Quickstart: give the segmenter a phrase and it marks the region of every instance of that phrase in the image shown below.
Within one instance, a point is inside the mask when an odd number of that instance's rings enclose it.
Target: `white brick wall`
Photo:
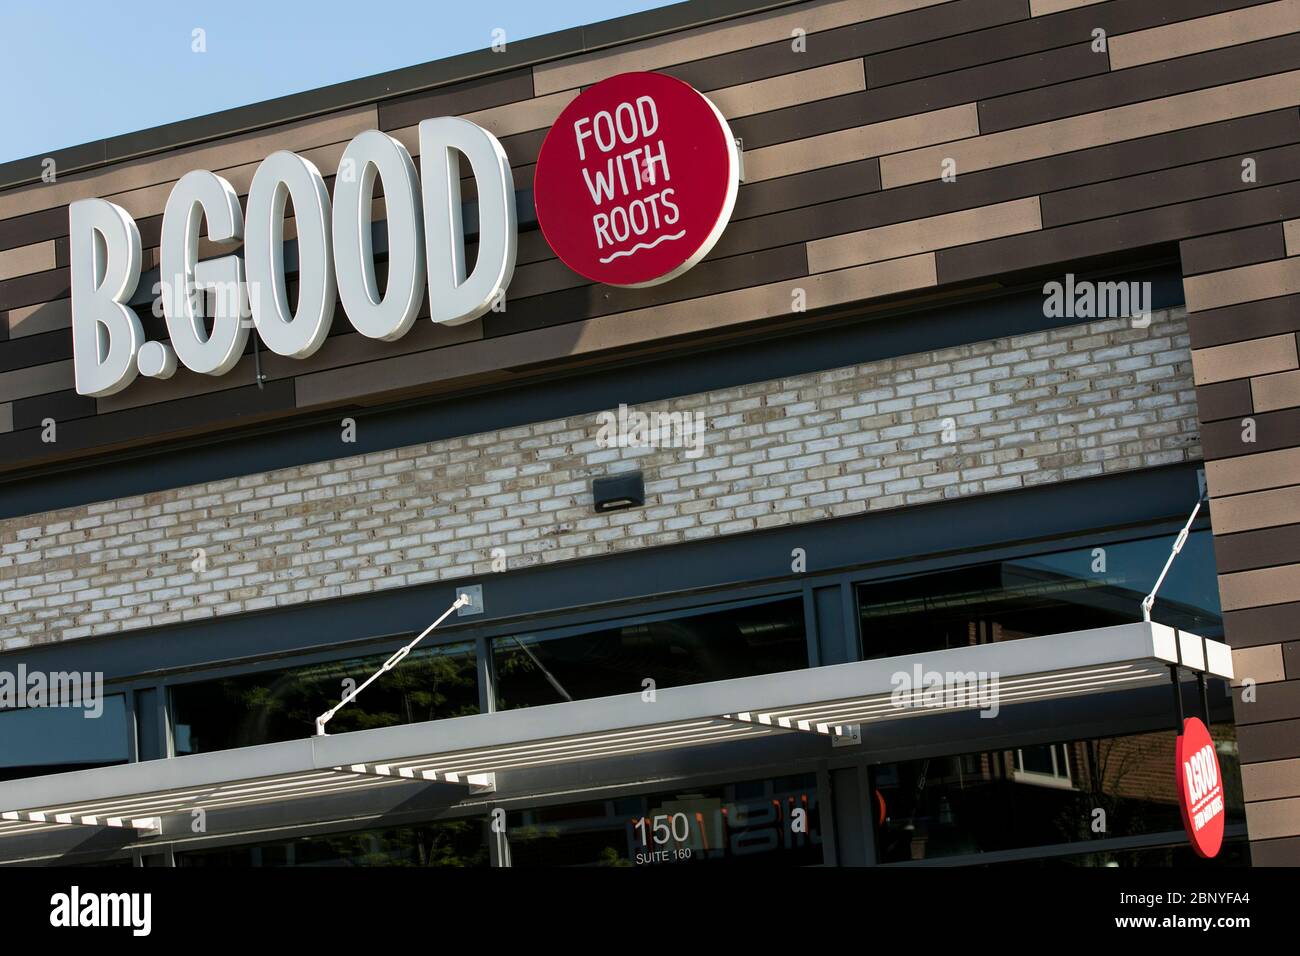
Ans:
[[[0,650],[491,572],[492,549],[502,548],[510,568],[652,546],[1194,459],[1200,456],[1185,314],[1177,310],[1156,314],[1149,329],[1131,329],[1127,320],[1103,321],[684,397],[639,410],[702,411],[707,422],[702,456],[691,459],[682,448],[598,448],[598,417],[585,415],[0,521]],[[646,474],[648,502],[644,508],[596,516],[591,509],[590,478],[640,466]],[[206,551],[206,569],[194,571],[195,548]],[[955,441],[944,442],[945,417],[956,426]]]

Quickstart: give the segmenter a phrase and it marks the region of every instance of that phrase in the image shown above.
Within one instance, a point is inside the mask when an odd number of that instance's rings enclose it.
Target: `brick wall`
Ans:
[[[1128,319],[1096,322],[693,395],[657,404],[653,410],[702,412],[706,425],[702,454],[691,459],[683,448],[605,448],[597,445],[599,419],[592,414],[351,457],[343,441],[336,460],[0,521],[0,650],[491,572],[494,548],[511,568],[764,528],[1200,458],[1185,313],[1158,312],[1147,329],[1132,328]],[[591,510],[590,478],[639,466],[646,473],[647,507],[599,516]],[[196,549],[205,549],[206,569],[193,570]]]

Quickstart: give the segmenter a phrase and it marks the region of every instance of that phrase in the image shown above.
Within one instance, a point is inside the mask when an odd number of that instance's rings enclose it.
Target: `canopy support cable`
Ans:
[[[1174,561],[1184,546],[1188,538],[1191,527],[1199,512],[1205,496],[1201,496],[1197,501],[1186,523],[1178,534],[1169,556],[1152,590],[1142,601],[1143,621],[1151,622],[1151,613],[1158,592],[1168,574]]]
[[[470,599],[464,594],[460,594],[449,608],[413,640],[393,654],[381,667],[364,682],[343,697],[338,704],[316,718],[315,729],[317,737],[326,735],[325,724],[343,707],[352,701],[367,687],[385,673],[392,669],[406,657],[412,649],[456,610],[470,603]]]

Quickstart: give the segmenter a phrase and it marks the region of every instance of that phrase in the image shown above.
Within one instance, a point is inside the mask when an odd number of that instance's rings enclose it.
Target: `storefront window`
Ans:
[[[172,686],[173,736],[177,755],[205,752],[308,737],[313,733],[315,718],[339,701],[346,691],[363,682],[381,666],[390,654],[382,654]],[[432,720],[478,713],[477,678],[473,644],[464,643],[416,649],[398,666],[380,678],[333,718],[329,727],[335,733]]]
[[[243,867],[326,867],[404,866],[417,867],[487,867],[490,863],[484,822],[480,818],[317,836],[252,845],[177,853],[178,866]]]
[[[804,668],[808,662],[802,598],[787,598],[751,605],[648,622],[609,626],[577,634],[558,632],[512,635],[494,640],[498,709],[525,707],[643,691],[647,678],[661,688]]]
[[[902,762],[874,767],[878,860],[883,863],[970,855],[987,852],[1183,831],[1174,772],[1174,731],[1167,731]],[[1234,725],[1217,723],[1212,729],[1224,782],[1228,825],[1245,822]],[[1110,865],[1098,854],[1097,861],[1078,865]]]
[[[1094,628],[1142,620],[1140,602],[1151,589],[1169,555],[1175,536],[1170,535],[976,565],[945,571],[860,585],[858,591],[863,657],[873,659]],[[1192,533],[1161,588],[1152,619],[1211,638],[1222,634],[1214,556],[1209,529]]]
[[[824,862],[815,774],[802,775],[585,802],[514,812],[507,817],[512,866],[669,866],[719,864],[817,865]]]
[[[95,715],[97,708],[69,707],[41,707],[0,711],[0,780],[24,778],[126,763],[129,758],[129,749],[125,699],[121,693],[102,697],[102,711]]]

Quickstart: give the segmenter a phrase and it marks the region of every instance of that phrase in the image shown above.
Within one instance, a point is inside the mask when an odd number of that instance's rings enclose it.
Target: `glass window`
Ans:
[[[16,779],[126,763],[130,755],[125,700],[123,694],[104,695],[102,711],[77,707],[40,707],[0,711],[0,779]]]
[[[485,823],[480,817],[346,833],[324,835],[252,845],[185,852],[176,854],[177,866],[242,867],[401,866],[424,867],[484,867],[490,864]]]
[[[498,709],[509,709],[643,691],[647,677],[659,688],[805,668],[808,663],[802,598],[784,598],[757,604],[648,622],[609,626],[578,634],[547,632],[509,636],[493,640]]]
[[[818,865],[823,861],[815,774],[793,776],[576,803],[516,812],[506,818],[512,866],[646,866],[720,864]]]
[[[1075,741],[1037,747],[950,756],[882,765],[874,769],[878,859],[886,863],[1114,838],[1182,831],[1174,768],[1175,733],[1171,730],[1120,737]],[[1228,824],[1245,822],[1234,725],[1216,723],[1212,729],[1224,781]]]
[[[975,565],[934,573],[868,583],[858,587],[863,657],[872,659],[1141,621],[1141,601],[1153,586],[1176,538],[1171,535]],[[1214,638],[1222,633],[1211,531],[1207,529],[1192,533],[1163,585],[1152,615],[1156,621]]]
[[[227,749],[312,736],[315,718],[339,701],[343,694],[378,670],[390,654],[382,654],[272,671],[258,672],[214,680],[174,685],[171,689],[175,750],[178,755]],[[415,648],[396,668],[383,675],[330,721],[329,730],[334,733],[440,719],[478,712],[477,674],[472,643]]]

